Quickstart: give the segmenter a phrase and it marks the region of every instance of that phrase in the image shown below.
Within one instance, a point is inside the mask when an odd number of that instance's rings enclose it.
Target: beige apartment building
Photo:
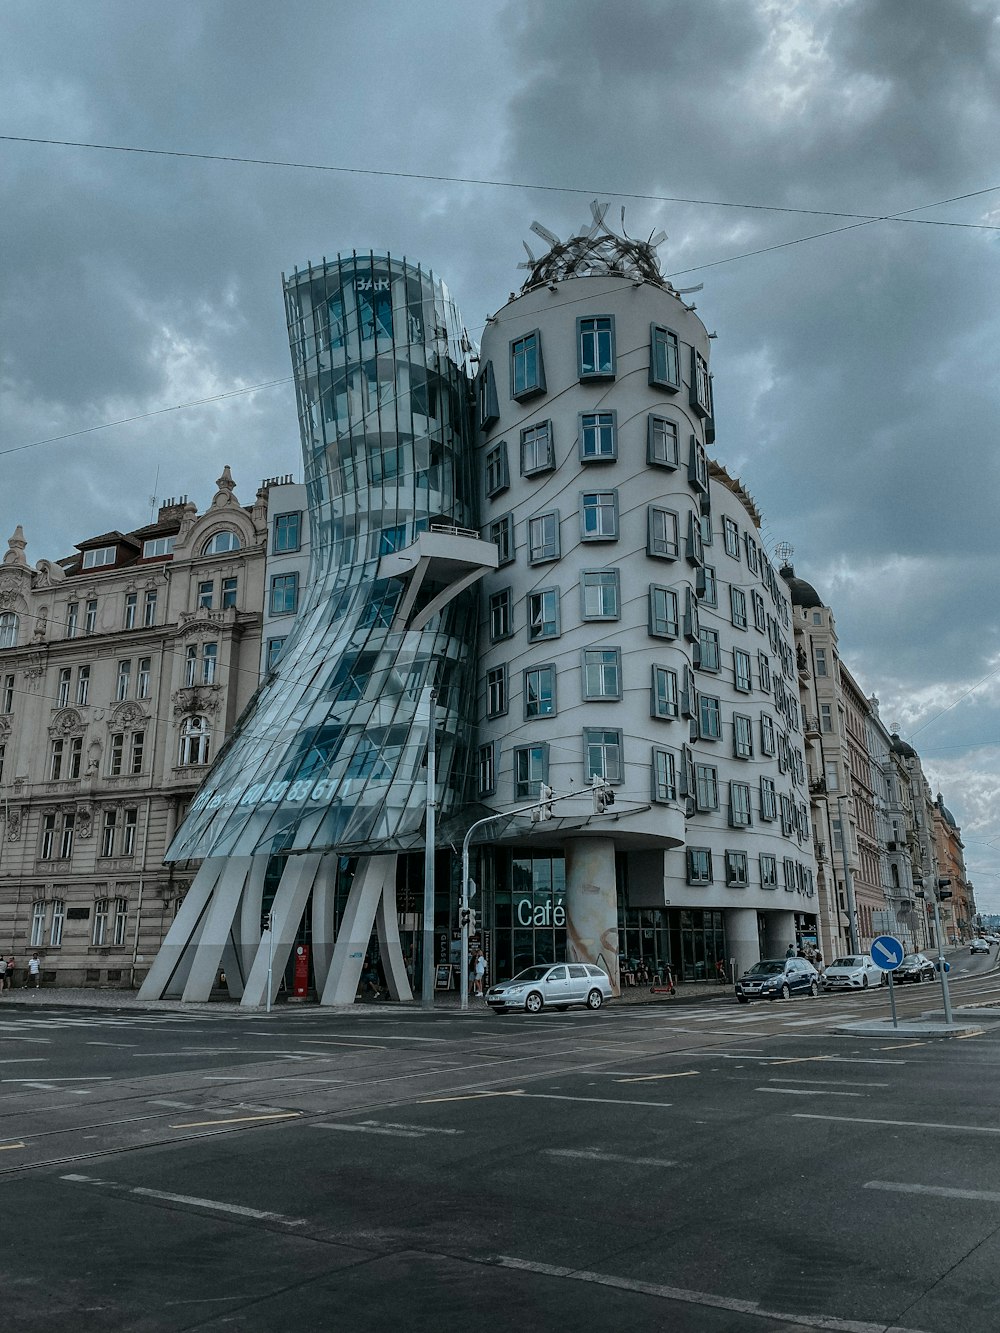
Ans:
[[[140,982],[157,951],[196,868],[163,864],[166,849],[215,754],[258,685],[267,534],[267,487],[260,488],[252,505],[241,505],[227,465],[203,513],[185,497],[160,505],[155,522],[136,530],[107,532],[80,542],[70,558],[29,562],[20,526],[9,540],[0,571],[0,946],[17,960],[17,985],[33,951],[41,957],[43,984],[130,987]]]

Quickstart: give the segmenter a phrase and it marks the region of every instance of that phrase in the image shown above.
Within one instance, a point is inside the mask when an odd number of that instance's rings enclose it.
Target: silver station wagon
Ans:
[[[573,1005],[581,1005],[593,1010],[599,1009],[606,999],[612,998],[613,992],[608,975],[599,966],[583,963],[560,963],[531,966],[509,980],[499,983],[488,990],[485,997],[488,1005],[499,1014],[515,1009],[523,1009],[530,1013],[537,1013],[547,1007],[563,1011]]]

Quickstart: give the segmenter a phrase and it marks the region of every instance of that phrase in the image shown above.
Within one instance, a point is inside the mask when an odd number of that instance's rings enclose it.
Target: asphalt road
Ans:
[[[690,1330],[694,1333],[788,1333],[803,1329],[992,1333],[1000,1326],[1000,1022],[967,1040],[864,1039],[836,1032],[845,1020],[888,1013],[884,991],[739,1007],[726,992],[708,1001],[536,1016],[436,1013],[372,1006],[337,1015],[307,1008],[246,1015],[227,1009],[190,1013],[56,1008],[40,993],[0,1004],[0,1300],[4,1324],[59,1330],[320,1330],[389,1325],[410,1330]],[[1000,1005],[1000,981],[988,959],[956,959],[954,1003]],[[938,989],[923,985],[898,992],[901,1017],[941,1006]]]

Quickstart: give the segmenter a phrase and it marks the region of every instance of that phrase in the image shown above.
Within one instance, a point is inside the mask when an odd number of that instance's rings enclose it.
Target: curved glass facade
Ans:
[[[168,860],[334,849],[355,853],[422,847],[429,688],[437,692],[437,808],[441,819],[456,811],[464,800],[469,738],[474,734],[477,591],[467,587],[428,619],[418,614],[443,588],[432,576],[424,580],[415,606],[406,597],[406,577],[388,575],[386,558],[413,546],[424,532],[474,529],[476,517],[469,463],[471,439],[469,345],[457,311],[442,283],[409,262],[371,253],[344,257],[296,272],[283,283],[308,491],[312,545],[309,584],[280,658],[239,721],[169,849]]]

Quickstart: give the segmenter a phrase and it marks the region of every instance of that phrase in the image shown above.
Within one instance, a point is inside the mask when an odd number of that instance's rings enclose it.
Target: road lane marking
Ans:
[[[808,1079],[792,1077],[787,1078],[779,1077],[769,1078],[769,1082],[785,1082],[806,1083],[826,1086],[830,1085],[854,1087],[875,1088],[888,1088],[891,1084],[880,1082],[859,1082],[840,1080]]]
[[[109,1081],[112,1077],[111,1075],[99,1076],[63,1076],[47,1078],[44,1081],[49,1084],[73,1082]],[[4,1080],[9,1083],[23,1083],[35,1086],[36,1080],[16,1078]]]
[[[674,1161],[654,1158],[640,1157],[634,1157],[613,1153],[605,1152],[595,1149],[588,1150],[546,1149],[545,1154],[550,1156],[600,1161],[644,1166],[667,1167],[673,1167],[678,1164]]]
[[[415,1130],[423,1134],[433,1134],[456,1135],[465,1134],[465,1129],[423,1126],[394,1122],[382,1122],[370,1120],[361,1123],[367,1126],[380,1126],[392,1129],[409,1130]]]
[[[922,1333],[917,1330],[894,1325],[890,1328],[884,1320],[874,1323],[843,1319],[827,1315],[788,1313],[764,1309],[756,1301],[748,1301],[589,1271],[579,1270],[504,1256],[497,1256],[497,1266],[633,1292],[666,1300],[735,1312],[766,1320],[787,1323],[797,1327],[830,1330],[834,1333]]]
[[[148,1099],[149,1104],[166,1107],[172,1109],[179,1109],[193,1111],[199,1108],[190,1104],[167,1099]]]
[[[1000,1134],[1000,1127],[993,1127],[962,1125],[933,1122],[915,1122],[896,1120],[800,1113],[795,1113],[794,1118],[801,1118],[896,1127],[909,1127],[925,1129],[940,1129],[958,1132],[987,1133]]]
[[[167,1127],[173,1129],[204,1127],[212,1127],[219,1125],[297,1118],[303,1113],[297,1112],[278,1112],[262,1115],[251,1116],[172,1124]]]
[[[556,1094],[549,1094],[527,1093],[521,1091],[497,1092],[495,1096],[565,1101],[574,1102],[618,1105],[623,1106],[645,1106],[666,1109],[670,1107],[670,1103],[636,1101],[631,1099],[614,1099],[579,1097]]]
[[[0,1151],[5,1151],[9,1150],[22,1149],[26,1148],[26,1144],[22,1142],[17,1142],[15,1143],[0,1144]]]
[[[362,1124],[313,1122],[312,1128],[333,1130],[347,1132],[354,1132],[412,1139],[423,1137],[422,1131],[396,1129]]]
[[[125,1048],[134,1048],[138,1043],[122,1043],[102,1041],[96,1041],[92,1040],[84,1043],[91,1046],[98,1046],[124,1049]]]
[[[443,1038],[420,1037],[411,1035],[397,1035],[378,1033],[383,1041],[419,1042],[424,1043],[449,1044],[449,1039]],[[322,1039],[300,1038],[302,1044],[338,1044]],[[354,1038],[349,1034],[337,1034],[353,1041],[358,1041],[362,1038]]]
[[[4,1059],[0,1060],[0,1065],[47,1062],[49,1057],[17,1057],[10,1059]]]
[[[927,1042],[910,1040],[908,1041],[878,1048],[881,1050],[908,1049],[915,1047],[927,1045]]]
[[[857,1092],[835,1092],[825,1088],[793,1088],[759,1087],[754,1090],[760,1092],[780,1094],[834,1097],[864,1097],[865,1094]]]
[[[140,1187],[129,1187],[113,1182],[77,1174],[67,1174],[59,1178],[67,1181],[98,1186],[137,1196],[212,1210],[257,1220],[275,1221],[284,1225],[297,1227],[307,1225],[306,1219],[293,1219],[277,1213],[224,1202]]]
[[[508,1093],[489,1090],[484,1090],[471,1093],[420,1099],[420,1104],[430,1104],[444,1102],[453,1102],[512,1095]]]
[[[1000,1192],[975,1190],[881,1181],[869,1181],[864,1184],[863,1188],[873,1190],[925,1195],[995,1203],[1000,1203]]]
[[[644,1081],[649,1081],[692,1076],[698,1076],[701,1071],[693,1070],[670,1073],[641,1075],[631,1075],[617,1079],[619,1083],[626,1083]]]

